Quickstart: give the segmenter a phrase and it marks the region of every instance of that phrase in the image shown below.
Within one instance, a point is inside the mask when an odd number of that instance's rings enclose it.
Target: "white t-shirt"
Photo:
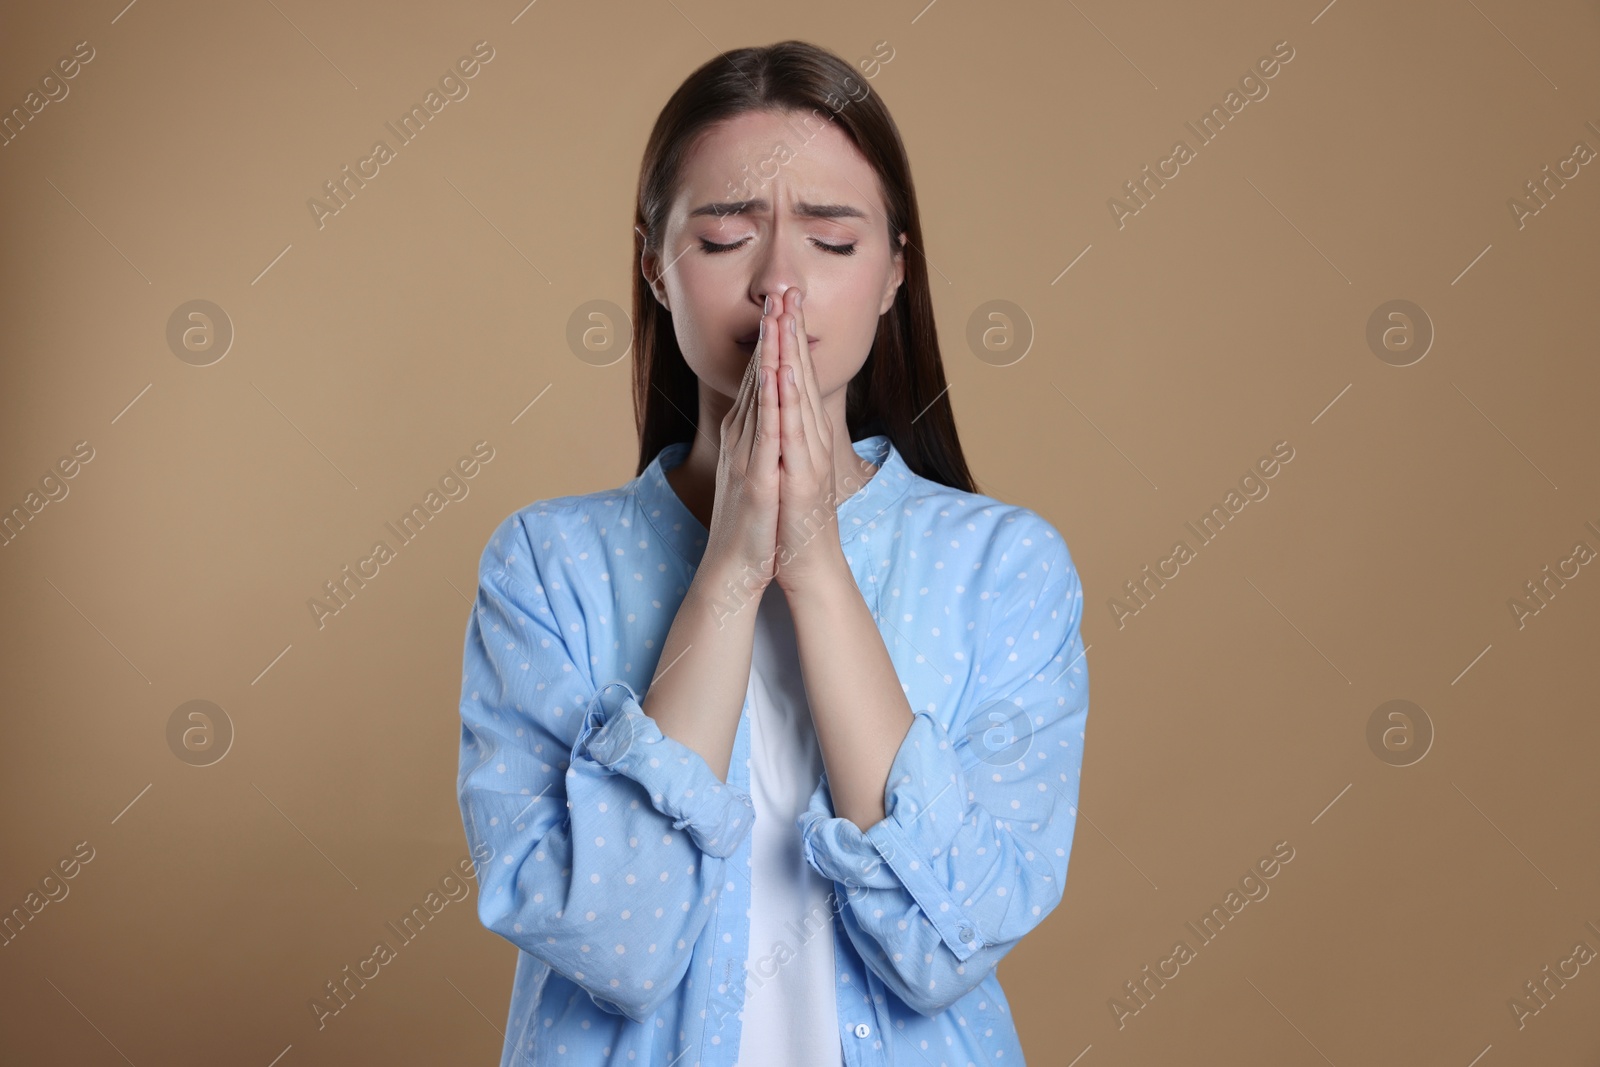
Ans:
[[[834,886],[806,863],[796,820],[805,809],[824,769],[805,692],[792,617],[782,589],[773,581],[764,592],[757,614],[748,695],[751,709],[751,793],[755,814],[752,836],[752,896],[750,942],[739,1062],[747,1067],[825,1067],[844,1063],[837,1015],[834,946]]]

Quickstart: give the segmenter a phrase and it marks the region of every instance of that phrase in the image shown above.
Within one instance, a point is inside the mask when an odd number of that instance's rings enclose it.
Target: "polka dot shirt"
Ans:
[[[654,1067],[731,1067],[738,1059],[750,943],[750,707],[743,708],[725,784],[695,751],[665,735],[639,705],[705,547],[708,533],[664,478],[691,447],[685,441],[666,446],[641,474],[617,489],[536,501],[502,520],[480,556],[479,587],[465,630],[458,798],[478,874],[480,922],[518,948],[501,1066],[610,1063]],[[841,545],[915,716],[889,770],[883,819],[865,831],[833,812],[825,769],[798,820],[805,863],[833,883],[837,1016],[847,1064],[953,1067],[1024,1062],[1009,1007],[995,973],[997,963],[1061,901],[1074,835],[1088,704],[1081,582],[1061,534],[1037,513],[915,475],[885,434],[854,441],[855,451],[879,469],[836,508]]]

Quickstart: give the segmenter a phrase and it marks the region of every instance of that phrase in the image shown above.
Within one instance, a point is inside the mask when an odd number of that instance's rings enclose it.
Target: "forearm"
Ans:
[[[889,769],[915,718],[879,630],[847,566],[842,562],[829,578],[787,595],[795,627],[805,686],[837,816],[847,818],[863,831],[885,818],[884,799]]]
[[[652,680],[640,705],[664,734],[699,753],[719,779],[725,782],[749,677],[757,612],[762,592],[747,588],[738,569],[707,559],[697,571],[666,638]]]

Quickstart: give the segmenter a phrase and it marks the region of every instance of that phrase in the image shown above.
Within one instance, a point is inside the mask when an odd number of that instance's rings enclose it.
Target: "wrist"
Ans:
[[[759,603],[772,579],[745,562],[719,558],[703,559],[692,580],[689,593],[715,606],[719,618],[738,611],[742,607]]]
[[[805,611],[814,605],[818,612],[825,613],[847,607],[854,601],[862,601],[860,589],[841,548],[823,565],[807,571],[795,581],[782,587],[792,610],[797,607]]]

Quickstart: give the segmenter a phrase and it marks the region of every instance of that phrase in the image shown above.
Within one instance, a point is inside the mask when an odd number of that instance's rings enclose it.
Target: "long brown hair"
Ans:
[[[833,53],[805,42],[789,39],[766,47],[747,47],[720,54],[699,67],[678,88],[659,114],[644,151],[637,194],[633,283],[634,408],[639,440],[638,475],[669,444],[694,438],[699,401],[698,381],[679,348],[669,312],[656,300],[639,266],[646,248],[664,259],[660,242],[685,157],[704,128],[748,111],[798,111],[835,124],[855,145],[877,173],[884,196],[891,251],[904,233],[904,277],[890,309],[881,316],[866,362],[847,386],[846,418],[851,441],[885,433],[913,472],[966,492],[977,492],[962,452],[949,399],[936,331],[916,199],[908,161],[898,130],[881,98],[856,77],[854,68]]]

